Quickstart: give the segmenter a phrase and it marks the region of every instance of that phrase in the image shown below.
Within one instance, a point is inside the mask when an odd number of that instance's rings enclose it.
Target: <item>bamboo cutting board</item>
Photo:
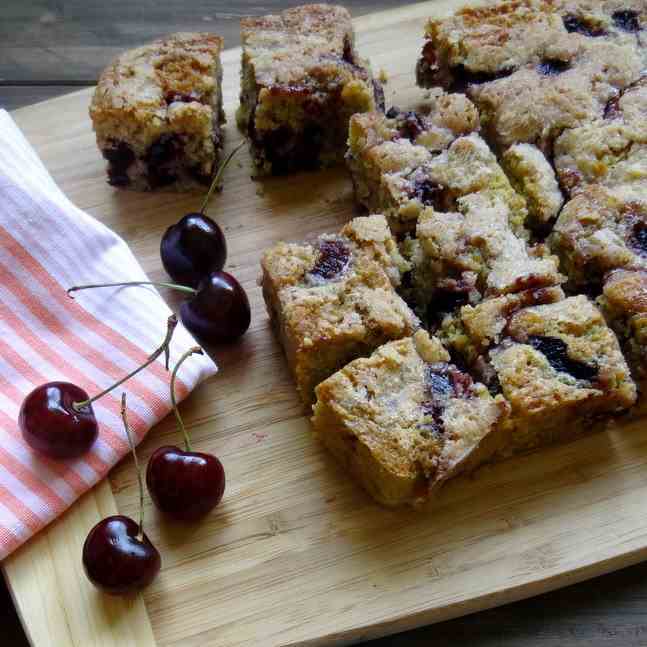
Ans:
[[[239,344],[214,352],[221,373],[198,389],[182,407],[196,448],[218,454],[225,466],[228,482],[224,502],[204,523],[185,527],[160,519],[147,504],[147,532],[162,554],[164,570],[142,598],[127,601],[107,599],[89,586],[80,568],[80,548],[89,529],[98,519],[116,510],[137,517],[137,486],[132,461],[126,460],[114,470],[109,480],[84,497],[69,512],[4,563],[4,571],[33,645],[62,647],[180,645],[184,647],[228,646],[323,645],[353,642],[429,623],[530,596],[635,563],[647,557],[647,426],[639,421],[560,447],[481,469],[476,475],[450,483],[431,511],[384,510],[362,493],[312,439],[277,342],[271,333],[257,282],[260,251],[278,239],[296,240],[336,229],[354,215],[351,184],[343,169],[258,182],[250,182],[246,152],[226,171],[224,192],[214,198],[208,212],[224,226],[229,245],[228,269],[243,282],[253,304],[253,327]],[[15,118],[69,198],[125,237],[152,279],[164,279],[157,250],[162,232],[186,212],[198,208],[201,196],[120,192],[105,184],[103,163],[96,149],[87,112],[90,89],[15,112]],[[357,19],[359,52],[370,57],[375,70],[385,69],[387,103],[414,108],[424,95],[414,84],[413,66],[421,44],[424,17],[457,7],[456,1],[429,2]],[[237,102],[239,49],[224,53],[228,150],[239,141],[232,116]],[[182,442],[171,416],[151,432],[139,451],[144,462],[158,445]],[[179,303],[171,293],[163,295],[173,304]]]

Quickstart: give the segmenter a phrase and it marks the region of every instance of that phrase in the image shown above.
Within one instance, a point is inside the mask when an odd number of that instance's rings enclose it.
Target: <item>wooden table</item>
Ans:
[[[261,5],[241,1],[234,7],[219,0],[166,0],[163,4],[152,0],[100,2],[65,2],[61,0],[3,0],[0,9],[0,107],[12,109],[62,94],[84,85],[91,85],[102,67],[117,52],[167,32],[181,30],[216,30],[223,35],[228,48],[238,45],[238,20],[241,15],[268,12],[299,3],[282,0],[269,0]],[[373,647],[429,645],[440,647],[468,639],[474,647],[539,645],[567,647],[578,645],[616,647],[630,647],[647,644],[647,616],[644,609],[647,596],[647,563],[547,595],[370,643]],[[18,647],[26,646],[27,642],[6,590],[0,586],[0,623],[3,633],[3,644]],[[356,15],[400,5],[392,0],[350,0],[345,3]]]

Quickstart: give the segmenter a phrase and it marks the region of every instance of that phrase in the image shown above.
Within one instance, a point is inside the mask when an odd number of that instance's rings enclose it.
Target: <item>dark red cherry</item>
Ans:
[[[88,394],[78,386],[67,382],[49,382],[34,389],[23,401],[19,414],[18,423],[25,441],[33,448],[49,456],[57,458],[72,458],[85,453],[94,443],[98,434],[98,424],[91,404],[75,407],[75,403],[86,403],[89,399]]]
[[[251,320],[251,310],[247,294],[237,280],[227,272],[220,271],[210,273],[199,285],[192,298],[182,303],[180,307],[180,317],[186,328],[194,335],[198,342],[211,344],[232,341],[243,335],[249,327]]]
[[[227,252],[226,242],[223,232],[215,221],[201,213],[188,213],[178,223],[168,228],[163,236],[160,247],[161,260],[166,271],[173,280],[180,284],[195,287],[211,272],[222,270],[226,262]]]
[[[98,435],[98,424],[91,404],[101,398],[112,390],[132,377],[148,366],[167,350],[177,323],[177,318],[173,315],[167,320],[167,334],[162,344],[144,363],[110,386],[91,398],[82,388],[67,382],[51,382],[43,384],[32,391],[22,403],[18,418],[18,425],[26,442],[35,449],[54,458],[71,458],[81,455],[91,447]],[[67,291],[71,292],[81,288],[75,287]]]
[[[144,533],[140,533],[140,526],[131,518],[120,515],[114,515],[106,518],[97,523],[90,532],[83,546],[82,559],[86,575],[95,586],[108,593],[118,595],[139,591],[149,585],[159,572],[161,565],[161,558],[159,553]]]
[[[158,508],[163,512],[174,518],[185,521],[195,521],[206,515],[221,501],[225,488],[225,473],[221,462],[215,455],[183,450],[175,446],[164,446],[155,451],[149,461],[146,474],[147,486],[152,499]]]

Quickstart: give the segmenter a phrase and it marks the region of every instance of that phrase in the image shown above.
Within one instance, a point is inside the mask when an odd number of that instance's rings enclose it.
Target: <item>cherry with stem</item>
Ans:
[[[163,266],[175,283],[196,287],[210,272],[223,270],[227,256],[227,249],[225,237],[219,224],[204,214],[213,192],[222,190],[221,178],[224,171],[233,157],[247,141],[243,140],[239,145],[234,148],[220,165],[213,179],[199,211],[188,213],[174,225],[168,228],[162,238],[160,245],[160,254]]]
[[[222,464],[218,458],[211,454],[193,451],[188,433],[180,414],[175,395],[175,380],[180,367],[188,357],[194,354],[203,354],[201,347],[193,347],[181,356],[172,372],[170,388],[172,405],[177,422],[184,439],[185,450],[175,446],[164,446],[157,449],[150,458],[147,468],[146,479],[148,490],[155,505],[166,515],[181,521],[195,521],[205,516],[221,501],[225,488],[225,473]]]
[[[98,435],[98,424],[92,404],[148,366],[164,353],[168,371],[169,347],[178,320],[173,314],[167,321],[166,336],[160,347],[153,352],[143,364],[98,394],[92,397],[82,388],[72,383],[59,381],[45,383],[35,388],[23,401],[18,418],[18,423],[24,440],[34,449],[53,458],[74,458],[87,452],[94,443]]]
[[[201,281],[197,288],[166,282],[136,281],[73,286],[67,290],[68,295],[80,290],[108,287],[151,286],[169,288],[192,296],[180,305],[180,317],[184,325],[194,336],[198,342],[204,345],[230,342],[242,336],[247,330],[251,322],[251,310],[249,300],[245,291],[236,278],[224,271],[214,271]]]
[[[88,534],[83,547],[82,560],[85,572],[90,581],[98,588],[113,595],[121,595],[133,593],[142,589],[149,585],[157,575],[161,567],[161,556],[144,532],[144,487],[132,433],[127,419],[126,394],[122,393],[121,416],[135,464],[139,488],[139,523],[124,515],[114,515],[106,518],[97,523]]]

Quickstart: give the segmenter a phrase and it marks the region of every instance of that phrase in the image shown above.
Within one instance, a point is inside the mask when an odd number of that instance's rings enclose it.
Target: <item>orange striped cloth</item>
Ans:
[[[58,461],[36,454],[23,440],[16,422],[22,399],[41,383],[57,380],[71,381],[94,395],[143,362],[163,341],[170,310],[153,288],[99,289],[80,293],[74,301],[64,291],[73,284],[148,280],[124,240],[75,206],[60,191],[37,156],[8,114],[0,109],[0,560],[55,518],[98,481],[128,452],[128,444],[119,414],[121,391],[127,391],[130,421],[138,440],[170,411],[169,378],[161,358],[142,373],[93,405],[100,427],[99,438],[89,453],[77,459]],[[179,398],[185,397],[198,383],[218,370],[208,357],[194,356],[183,366],[177,384]],[[195,342],[180,324],[171,343],[171,364]]]

